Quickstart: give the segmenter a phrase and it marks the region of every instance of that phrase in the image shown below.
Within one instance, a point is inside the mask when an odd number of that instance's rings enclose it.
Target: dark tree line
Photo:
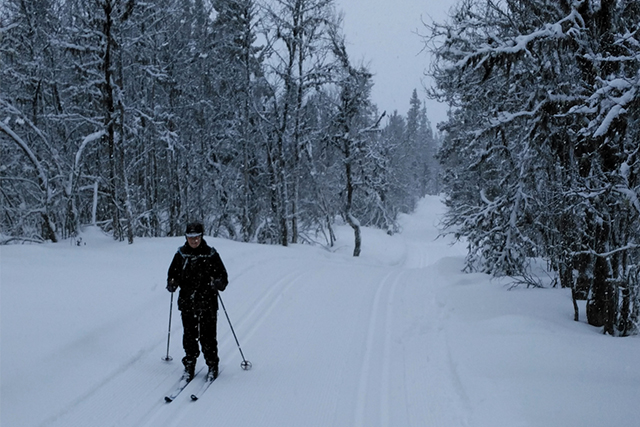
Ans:
[[[640,2],[627,0],[576,1],[536,0],[460,0],[447,23],[433,27],[433,36],[444,41],[435,51],[438,58],[432,72],[438,84],[433,95],[452,103],[453,109],[443,129],[447,132],[438,156],[446,172],[443,179],[449,210],[445,223],[469,242],[468,267],[495,274],[528,277],[530,259],[545,259],[564,287],[571,288],[575,299],[587,299],[587,317],[590,324],[604,327],[605,334],[628,335],[637,331],[640,309],[640,203],[638,196],[640,189]]]
[[[331,0],[158,0],[150,3],[133,0],[5,0],[0,7],[0,241],[56,241],[74,236],[87,224],[98,225],[117,239],[132,242],[136,236],[181,235],[186,220],[203,219],[208,233],[237,240],[283,244],[323,240],[333,244],[335,219],[344,218],[358,236],[360,226],[376,226],[395,233],[397,213],[411,211],[420,197],[438,192],[437,166],[433,160],[436,140],[416,92],[411,98],[406,119],[394,112],[386,122],[370,100],[371,74],[365,67],[354,65],[345,51],[340,19]]]

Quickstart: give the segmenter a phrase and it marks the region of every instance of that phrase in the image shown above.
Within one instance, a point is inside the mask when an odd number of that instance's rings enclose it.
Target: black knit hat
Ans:
[[[204,228],[202,223],[198,222],[190,222],[192,223],[188,223],[186,228],[185,235],[188,237],[195,237],[200,236],[204,234]]]

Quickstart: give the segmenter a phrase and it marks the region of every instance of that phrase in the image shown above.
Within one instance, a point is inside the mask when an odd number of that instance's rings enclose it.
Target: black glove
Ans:
[[[166,289],[170,292],[175,292],[177,289],[178,288],[178,284],[176,280],[172,278],[170,278],[167,280],[167,284]]]
[[[227,281],[222,278],[211,278],[211,286],[221,292],[224,291],[227,285]]]

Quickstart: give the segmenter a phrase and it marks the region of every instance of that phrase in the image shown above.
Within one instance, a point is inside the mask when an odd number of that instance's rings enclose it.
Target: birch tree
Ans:
[[[55,16],[55,4],[47,0],[24,2],[11,0],[0,5],[0,112],[3,121],[0,125],[0,159],[0,186],[1,208],[5,233],[30,239],[56,241],[66,233],[59,226],[64,220],[55,204],[64,206],[62,177],[63,172],[58,163],[58,151],[51,140],[56,134],[55,124],[49,119],[51,113],[55,113],[60,100],[56,80],[56,52],[49,47],[59,28],[59,23]]]
[[[267,34],[273,47],[273,57],[271,61],[271,81],[273,105],[272,134],[275,141],[271,145],[269,157],[273,165],[269,168],[275,175],[271,178],[275,185],[278,210],[277,214],[280,231],[281,244],[296,243],[298,238],[299,216],[298,208],[300,196],[299,192],[301,176],[309,171],[303,165],[303,151],[308,144],[313,144],[305,137],[312,132],[304,121],[304,107],[311,93],[330,81],[331,47],[328,41],[328,34],[338,25],[333,11],[333,0],[276,0],[267,9],[267,24],[271,29]]]
[[[362,243],[361,234],[361,222],[354,213],[357,197],[357,192],[362,190],[364,186],[364,180],[367,176],[365,163],[367,132],[377,128],[379,121],[372,125],[367,125],[367,109],[370,104],[370,95],[372,74],[364,67],[357,68],[352,65],[347,54],[343,38],[335,32],[332,36],[334,53],[339,60],[342,72],[338,81],[339,91],[339,102],[336,114],[334,133],[335,143],[343,158],[342,162],[344,166],[343,215],[345,220],[354,231],[354,248],[353,257],[360,256]]]

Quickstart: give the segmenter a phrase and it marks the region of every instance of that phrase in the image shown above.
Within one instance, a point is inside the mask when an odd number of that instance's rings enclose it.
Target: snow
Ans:
[[[77,169],[80,163],[82,153],[88,144],[94,141],[99,139],[107,133],[103,130],[85,136],[76,154],[75,159],[75,168]]]
[[[353,233],[348,226],[338,229],[338,246],[331,249],[299,245],[284,248],[206,238],[218,249],[230,273],[230,285],[222,296],[244,353],[254,368],[248,372],[240,369],[241,357],[222,311],[218,317],[222,375],[199,401],[191,402],[188,395],[198,387],[193,384],[171,405],[162,401],[181,375],[181,328],[178,310],[174,307],[170,351],[174,361],[165,361],[170,294],[164,289],[168,265],[183,238],[139,239],[132,245],[113,241],[95,228],[86,229],[81,243],[1,246],[1,389],[0,426],[17,426],[275,426],[545,426],[637,426],[640,419],[640,338],[609,338],[583,321],[575,322],[568,290],[510,288],[510,282],[480,274],[461,274],[466,246],[438,236],[437,221],[445,209],[438,198],[424,198],[415,214],[402,218],[403,232],[392,237],[379,230],[363,229],[363,250],[360,258],[353,258]]]

